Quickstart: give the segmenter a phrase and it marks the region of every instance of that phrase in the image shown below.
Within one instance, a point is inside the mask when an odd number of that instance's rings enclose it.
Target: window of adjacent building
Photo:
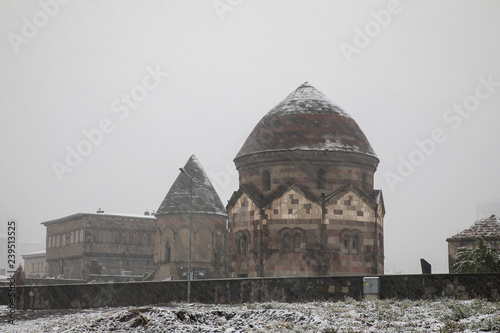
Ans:
[[[111,240],[111,231],[109,230],[105,230],[104,233],[103,242],[110,242]]]
[[[151,233],[147,233],[147,244],[150,245],[152,244],[152,235]]]
[[[317,189],[325,189],[326,185],[326,171],[323,169],[319,169],[317,172]]]
[[[57,235],[56,240],[56,247],[59,247],[60,241],[60,235]]]
[[[263,189],[264,191],[268,191],[271,190],[271,178],[270,173],[268,170],[264,170],[262,173],[262,177]]]
[[[93,241],[95,242],[99,242],[100,238],[100,234],[99,230],[93,230]]]
[[[70,232],[70,244],[73,244],[74,242],[74,232]]]
[[[114,242],[118,244],[122,243],[121,242],[121,232],[119,231],[115,231],[114,234]]]
[[[83,242],[84,240],[84,231],[82,228],[80,231],[80,242]]]
[[[48,238],[47,247],[50,248],[51,248],[51,237],[49,236]]]
[[[64,234],[60,237],[62,237],[62,246],[64,247],[66,244],[66,234]]]

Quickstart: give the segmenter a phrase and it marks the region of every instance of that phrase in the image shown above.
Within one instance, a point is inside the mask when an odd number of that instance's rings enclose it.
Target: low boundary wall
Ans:
[[[272,301],[283,302],[330,301],[343,300],[347,297],[361,300],[363,289],[363,276],[337,276],[333,277],[295,278],[256,278],[205,280],[192,280],[191,302],[204,303],[222,303],[231,304],[253,302],[268,302]],[[185,302],[187,293],[187,281],[167,281],[163,282],[137,282],[25,286],[16,286],[15,291],[16,309],[42,309],[87,308],[126,306],[138,306],[152,304],[164,304],[172,302]],[[492,300],[499,299],[500,273],[493,274],[443,274],[421,275],[380,275],[380,298],[437,299],[443,297],[466,299],[479,297]],[[0,304],[10,305],[9,287],[0,287]]]

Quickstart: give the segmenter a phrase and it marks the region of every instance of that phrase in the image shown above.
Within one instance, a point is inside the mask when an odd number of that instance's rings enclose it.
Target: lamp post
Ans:
[[[194,179],[183,169],[185,168],[179,168],[180,171],[184,174],[189,177],[190,181],[190,203],[189,224],[189,235],[188,256],[188,281],[187,300],[188,304],[190,302],[191,290],[191,245],[192,223],[192,213],[193,209],[192,205],[193,195],[193,183]]]

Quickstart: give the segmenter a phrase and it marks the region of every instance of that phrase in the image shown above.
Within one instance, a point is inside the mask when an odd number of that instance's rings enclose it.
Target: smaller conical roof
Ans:
[[[200,163],[193,154],[183,168],[186,173],[193,178],[193,191],[192,212],[196,214],[204,214],[227,215],[224,207],[220,199],[208,177],[204,171]],[[180,172],[159,208],[156,215],[169,214],[179,214],[177,213],[189,214],[190,210],[190,178],[182,172]]]

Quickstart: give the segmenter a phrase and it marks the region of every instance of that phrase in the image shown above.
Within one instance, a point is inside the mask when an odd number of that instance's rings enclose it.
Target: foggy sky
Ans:
[[[476,205],[500,199],[499,109],[500,103],[500,4],[496,1],[315,1],[307,0],[91,1],[28,1],[0,0],[0,183],[0,216],[5,234],[7,220],[14,217],[18,222],[21,242],[40,242],[40,249],[44,249],[45,230],[41,222],[80,212],[95,212],[99,207],[108,213],[140,214],[157,209],[188,157],[195,153],[225,204],[239,183],[232,161],[250,131],[267,112],[306,80],[355,118],[381,160],[375,178],[375,188],[383,190],[387,213],[385,220],[385,272],[420,273],[420,257],[432,263],[434,272],[447,272],[447,238],[468,227],[476,220]],[[88,155],[68,159],[68,152],[79,149]],[[411,159],[414,166],[400,166]]]

